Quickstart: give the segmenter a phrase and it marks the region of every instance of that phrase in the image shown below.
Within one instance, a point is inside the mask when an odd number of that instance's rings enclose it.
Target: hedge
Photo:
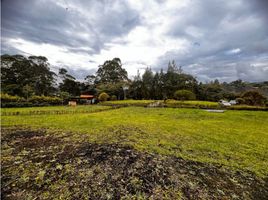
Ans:
[[[25,99],[21,97],[15,96],[10,95],[1,93],[1,107],[5,108],[6,107],[24,107],[41,106],[58,105],[62,104],[62,99],[58,97],[39,96],[33,96],[28,99],[28,101]]]

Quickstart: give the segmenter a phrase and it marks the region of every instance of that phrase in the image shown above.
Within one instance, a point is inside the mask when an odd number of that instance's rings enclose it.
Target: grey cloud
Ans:
[[[91,10],[96,15],[101,15],[96,19],[89,19],[85,13],[82,13],[72,7],[68,8],[68,6],[76,3],[76,1],[62,1],[66,3],[66,7],[56,4],[55,1],[40,1],[26,0],[23,1],[17,0],[2,1],[2,36],[3,40],[10,38],[19,38],[38,43],[46,43],[65,47],[74,52],[84,52],[84,50],[78,48],[86,46],[92,48],[92,51],[85,52],[91,54],[99,52],[107,41],[108,42],[114,38],[121,36],[127,33],[139,23],[139,13],[130,7],[126,3],[121,5],[122,9],[111,9],[105,5],[107,1],[80,1],[80,7],[94,7],[95,4],[99,4],[95,8],[98,10]]]
[[[68,71],[68,73],[69,73],[73,76],[78,80],[80,81],[84,81],[84,79],[87,75],[91,75],[95,73],[97,71],[94,69],[88,69],[90,70],[82,68],[75,69],[67,67],[66,67]]]
[[[174,22],[167,33],[167,35],[176,38],[184,38],[193,44],[188,53],[178,50],[166,52],[163,56],[159,57],[157,66],[160,66],[165,69],[169,60],[175,60],[179,66],[181,64],[186,71],[195,75],[201,80],[212,79],[219,79],[222,81],[231,81],[239,78],[250,81],[264,80],[268,80],[267,68],[260,67],[258,68],[254,67],[254,63],[257,62],[257,58],[262,57],[268,57],[268,41],[267,22],[266,13],[258,12],[260,6],[264,6],[263,10],[267,10],[268,2],[259,0],[254,3],[248,0],[234,1],[230,2],[224,1],[205,0],[201,2],[193,0],[190,10],[182,10],[180,14],[174,18]],[[240,49],[239,53],[226,53],[234,49]],[[192,30],[197,31],[198,35],[190,34],[188,30]],[[268,66],[268,59],[261,60]],[[160,67],[154,68],[158,71]],[[200,45],[193,45],[198,43]]]
[[[233,1],[217,0],[192,0],[189,7],[171,10],[174,14],[170,20],[172,24],[163,37],[179,39],[186,39],[191,45],[186,51],[172,50],[165,52],[152,67],[156,70],[166,68],[169,60],[175,60],[178,65],[182,65],[184,70],[205,81],[217,78],[222,81],[231,81],[239,78],[250,81],[268,80],[268,74],[267,70],[268,64],[268,0],[239,0]],[[8,43],[8,39],[18,38],[37,43],[46,43],[65,47],[69,51],[81,54],[98,54],[101,50],[110,48],[111,42],[123,45],[129,44],[121,38],[134,28],[139,25],[150,29],[159,24],[148,24],[143,21],[142,15],[125,0],[87,0],[64,0],[60,1],[46,0],[3,0],[1,8],[2,22],[1,32],[2,36],[2,53],[22,53]],[[88,71],[79,70],[70,72],[79,79]],[[239,53],[228,53],[234,49],[240,49]],[[164,0],[156,0],[160,5],[165,4]],[[145,44],[152,45],[155,41],[145,41]],[[126,65],[132,63],[122,60]],[[264,63],[257,67],[256,63]],[[163,14],[159,10],[159,15]],[[138,59],[134,62],[139,63]]]
[[[242,64],[238,63],[236,67],[237,77],[239,79],[241,79],[247,81],[251,81],[255,82],[262,81],[267,81],[268,79],[268,67],[260,67],[253,65],[246,64]]]
[[[65,68],[68,72],[68,74],[71,74],[74,78],[75,76],[76,80],[81,81],[83,82],[86,76],[89,75],[95,74],[96,70],[97,69],[89,69],[78,67],[80,68],[75,68],[68,66],[65,65],[61,63],[58,64],[60,65],[54,66],[50,66],[51,70],[57,74],[58,74],[59,67],[60,68]]]

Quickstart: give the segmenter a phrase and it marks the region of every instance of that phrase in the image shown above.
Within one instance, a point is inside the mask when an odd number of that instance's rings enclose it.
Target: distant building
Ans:
[[[94,98],[94,95],[80,95],[80,99],[85,99],[90,100]]]
[[[223,100],[220,100],[219,103],[223,106],[231,106],[232,104],[227,101]]]
[[[77,104],[77,102],[72,100],[68,102],[68,105],[71,106],[76,106]]]
[[[237,103],[237,101],[235,100],[231,100],[228,102],[232,105],[236,105]]]
[[[77,103],[84,104],[93,104],[97,102],[96,99],[97,98],[93,95],[83,94],[78,97],[73,97],[69,98],[69,105],[74,105],[74,101],[77,105]]]

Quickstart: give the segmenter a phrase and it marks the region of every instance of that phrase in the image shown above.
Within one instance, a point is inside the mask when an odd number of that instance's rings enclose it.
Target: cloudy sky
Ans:
[[[97,67],[105,61],[117,57],[121,59],[124,67],[132,77],[138,70],[142,71],[148,66],[155,70],[166,69],[169,60],[175,60],[177,65],[181,65],[184,71],[193,75],[201,81],[208,81],[216,78],[222,81],[232,81],[238,79],[249,81],[268,81],[268,0],[132,0],[1,0],[1,54],[43,55],[47,57],[54,70],[58,67],[65,67],[75,76],[80,79],[96,71]]]

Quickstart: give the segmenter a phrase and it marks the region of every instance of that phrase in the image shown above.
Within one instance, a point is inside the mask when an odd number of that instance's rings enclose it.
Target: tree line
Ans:
[[[181,67],[177,65],[174,61],[168,63],[166,72],[162,68],[159,72],[154,72],[148,67],[143,74],[138,73],[133,79],[129,79],[127,71],[123,67],[120,59],[116,58],[106,61],[99,66],[95,74],[90,74],[85,76],[84,81],[79,81],[69,73],[67,69],[61,67],[57,73],[51,71],[47,58],[40,56],[31,56],[27,57],[20,55],[1,55],[1,93],[21,97],[27,100],[33,96],[54,96],[65,99],[83,94],[89,94],[98,96],[102,93],[108,94],[108,98],[114,100],[118,100],[126,98],[133,99],[154,99],[158,100],[167,99],[192,100],[194,99],[212,101],[218,101],[221,99],[240,99],[240,102],[248,98],[243,96],[248,91],[258,93],[260,96],[262,104],[265,102],[266,96],[268,96],[268,81],[259,83],[249,83],[238,80],[228,83],[225,82],[221,83],[217,80],[206,83],[199,82],[196,78],[191,75],[184,72]]]

